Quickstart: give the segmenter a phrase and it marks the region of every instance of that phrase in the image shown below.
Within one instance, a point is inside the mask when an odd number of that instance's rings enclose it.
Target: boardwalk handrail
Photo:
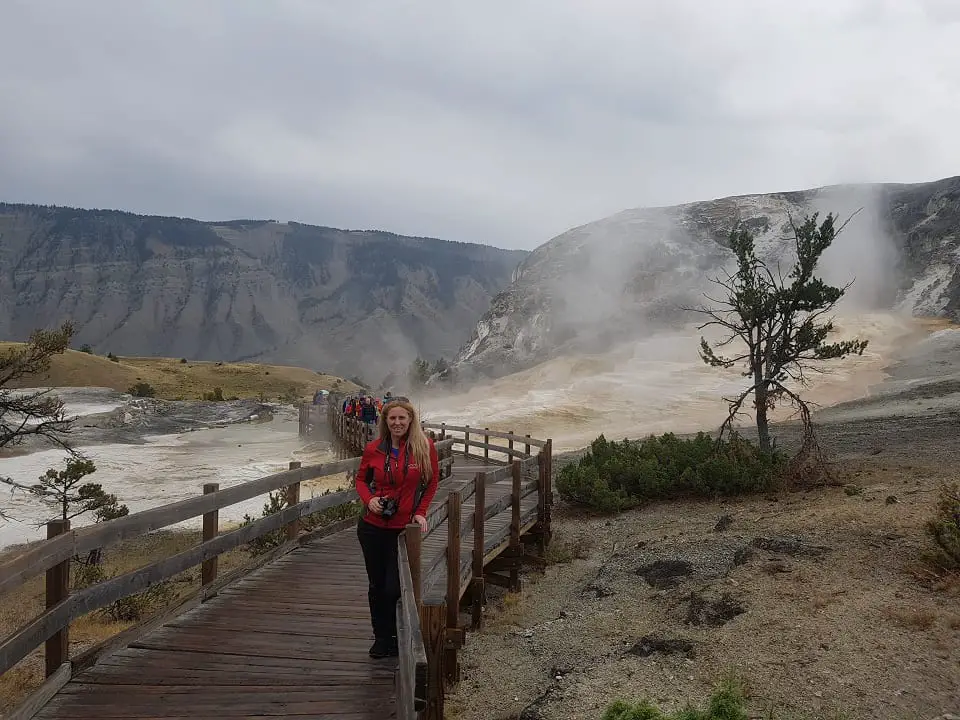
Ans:
[[[357,469],[359,457],[345,460],[303,467],[296,463],[288,470],[219,490],[217,485],[205,486],[205,495],[161,506],[76,530],[68,530],[69,522],[55,521],[47,525],[66,527],[67,532],[40,542],[35,547],[0,565],[0,593],[15,589],[39,574],[47,572],[47,606],[44,612],[0,641],[0,674],[4,673],[44,642],[48,642],[46,664],[48,677],[69,659],[67,643],[49,644],[54,635],[63,634],[72,621],[89,612],[106,607],[120,599],[131,596],[196,565],[206,564],[223,553],[286,527],[288,539],[294,539],[300,518],[358,500],[355,488],[299,501],[300,482]],[[74,556],[99,548],[113,547],[121,542],[202,515],[205,521],[204,540],[195,547],[137,569],[70,593],[67,586],[69,562]],[[280,489],[286,489],[287,508],[223,534],[217,535],[216,513],[219,509]],[[215,566],[212,573],[205,570],[202,582],[206,585],[216,579]],[[51,597],[51,578],[59,570],[60,574]],[[208,518],[215,519],[211,531],[207,531]]]
[[[495,582],[517,591],[520,586],[518,573],[522,559],[539,561],[522,550],[521,537],[526,532],[539,538],[541,554],[550,538],[552,494],[552,440],[542,440],[515,433],[423,421],[422,426],[434,438],[441,464],[449,478],[455,455],[482,461],[487,470],[475,474],[470,480],[446,481],[447,498],[435,503],[427,513],[427,533],[419,532],[416,525],[408,526],[400,541],[401,607],[410,623],[409,607],[419,608],[419,628],[426,653],[426,694],[425,719],[442,718],[444,684],[459,679],[457,649],[464,643],[465,629],[459,626],[459,606],[466,592],[470,592],[473,629],[481,627],[486,582]],[[375,426],[342,414],[342,398],[332,395],[327,410],[330,425],[348,451],[360,452],[374,436]],[[397,696],[408,703],[404,682],[409,683],[412,665],[402,646]],[[491,438],[506,440],[506,445],[490,443]],[[508,570],[509,578],[497,575],[496,570]],[[462,541],[472,533],[472,545]],[[398,609],[398,633],[403,631]],[[530,497],[536,495],[536,505],[531,506]],[[502,489],[509,480],[509,492]]]
[[[418,599],[414,584],[408,551],[408,544],[419,547],[419,526],[410,525],[398,539],[398,564],[401,592],[397,607],[398,659],[397,692],[398,720],[415,720],[417,713],[427,706],[427,680],[428,666],[419,617]]]
[[[472,432],[490,437],[505,439],[528,444],[535,447],[542,448],[546,447],[548,441],[536,439],[528,435],[522,436],[509,432],[491,430],[488,428],[481,428],[469,426],[459,426],[433,422],[424,422],[422,426],[426,429],[431,429],[443,432],[446,431],[464,433],[468,434]]]

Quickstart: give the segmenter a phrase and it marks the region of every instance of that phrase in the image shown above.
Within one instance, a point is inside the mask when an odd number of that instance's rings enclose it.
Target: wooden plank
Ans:
[[[48,611],[67,600],[70,590],[70,560],[66,559],[46,571],[45,586],[45,607]],[[45,676],[49,677],[56,673],[69,658],[69,628],[62,625],[55,631],[45,636]],[[47,523],[47,537],[51,539],[70,531],[70,519],[52,520]]]
[[[216,537],[219,531],[219,510],[214,510],[203,514],[202,519],[202,541],[205,542],[211,540]],[[218,569],[218,557],[214,557],[203,562],[201,566],[201,586],[208,586],[216,580]],[[219,490],[219,484],[215,483],[207,483],[203,485],[203,495],[213,494]]]
[[[70,662],[65,662],[52,674],[46,678],[45,682],[22,703],[4,717],[8,720],[31,720],[37,712],[41,710],[71,678],[72,669]]]
[[[446,606],[447,610],[446,627],[449,629],[458,627],[460,590],[460,561],[461,539],[460,531],[461,509],[461,500],[459,492],[453,492],[448,497],[447,543],[446,548],[447,588]],[[445,650],[444,667],[446,680],[451,683],[457,682],[459,678],[459,668],[456,650]]]
[[[18,662],[36,647],[65,627],[70,621],[90,612],[107,606],[119,599],[141,592],[150,586],[231,549],[247,543],[256,538],[280,528],[295,518],[341,504],[348,498],[356,497],[355,489],[314,498],[219,536],[196,547],[138,569],[83,589],[66,598],[6,638],[0,648],[0,672],[4,672]],[[214,497],[213,493],[204,497]]]
[[[407,552],[409,540],[398,538],[398,555],[401,596],[397,610],[399,656],[398,657],[398,672],[397,703],[398,717],[414,720],[418,711],[426,708],[428,675],[427,658],[419,618],[420,594],[415,584]],[[408,531],[420,529],[408,527]]]

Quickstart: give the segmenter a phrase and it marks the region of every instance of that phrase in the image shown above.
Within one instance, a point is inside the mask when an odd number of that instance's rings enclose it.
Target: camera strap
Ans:
[[[391,443],[385,442],[383,448],[385,454],[384,475],[391,487],[396,488],[397,484],[392,469],[391,457],[393,449]],[[397,501],[398,507],[404,491],[410,465],[410,448],[409,443],[405,443],[402,449],[404,458],[403,468]],[[427,485],[424,479],[425,468],[420,468],[420,480],[415,492],[412,513],[414,515],[427,489]],[[399,461],[399,448],[398,450],[398,465]]]

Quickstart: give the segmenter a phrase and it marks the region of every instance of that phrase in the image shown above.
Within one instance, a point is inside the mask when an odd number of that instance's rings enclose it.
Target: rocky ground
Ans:
[[[598,720],[611,700],[651,698],[667,710],[704,699],[718,679],[732,673],[748,683],[753,718],[924,719],[960,716],[960,581],[933,578],[920,562],[929,545],[922,526],[933,513],[939,482],[956,480],[960,453],[960,385],[944,365],[938,380],[891,387],[868,400],[825,410],[820,416],[822,440],[839,484],[814,490],[715,502],[660,502],[614,517],[596,517],[562,505],[556,514],[552,564],[543,574],[529,573],[520,596],[503,596],[490,602],[485,629],[471,635],[461,654],[463,680],[449,697],[447,716],[461,720]],[[779,427],[782,445],[796,444],[796,427]]]

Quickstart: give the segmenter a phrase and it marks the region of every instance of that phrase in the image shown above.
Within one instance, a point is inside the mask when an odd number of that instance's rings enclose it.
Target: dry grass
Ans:
[[[309,397],[317,389],[331,390],[336,387],[350,393],[358,387],[338,377],[298,367],[249,363],[221,363],[209,361],[189,361],[185,363],[173,358],[123,357],[116,363],[104,357],[68,349],[63,355],[54,357],[49,373],[22,379],[18,386],[105,387],[124,392],[137,382],[145,382],[154,387],[158,398],[173,400],[197,400],[215,387],[221,387],[225,397],[256,398],[263,394],[267,399],[274,400],[291,392],[301,397]],[[15,344],[0,343],[0,353]]]
[[[908,608],[888,608],[884,613],[888,619],[897,625],[908,630],[921,631],[929,630],[936,624],[939,614],[933,610],[922,608],[918,609]]]
[[[200,531],[162,531],[136,539],[104,554],[104,568],[108,576],[131,571],[200,544]],[[44,577],[40,576],[32,579],[19,588],[0,598],[0,635],[7,636],[43,612],[44,600]],[[9,711],[43,683],[43,651],[42,646],[0,677],[0,712]],[[102,612],[93,612],[76,620],[70,627],[70,653],[72,657],[112,637],[135,624],[134,622],[114,622]],[[197,566],[171,579],[172,592],[167,603],[153,609],[145,619],[177,604],[199,587],[201,567]],[[245,563],[250,558],[242,547],[219,556],[218,574],[226,574]]]

